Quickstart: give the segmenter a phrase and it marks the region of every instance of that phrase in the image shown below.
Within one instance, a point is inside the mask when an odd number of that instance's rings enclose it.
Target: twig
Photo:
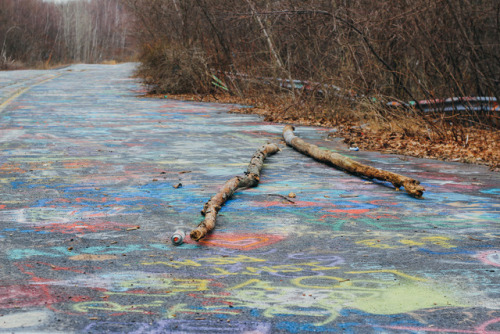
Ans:
[[[283,195],[279,194],[266,194],[269,196],[275,196],[280,197],[286,200],[291,203],[295,204],[295,201],[291,200],[287,197]]]

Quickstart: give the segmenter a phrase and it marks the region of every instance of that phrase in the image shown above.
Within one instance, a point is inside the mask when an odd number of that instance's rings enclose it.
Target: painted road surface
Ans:
[[[144,88],[132,77],[133,64],[113,65],[77,65],[53,71],[0,72],[0,258],[0,333],[299,333],[316,332],[367,333],[500,333],[500,177],[483,167],[366,152],[353,152],[337,141],[325,141],[330,129],[297,127],[296,135],[365,163],[419,179],[426,188],[425,199],[416,200],[386,184],[364,180],[324,166],[282,145],[283,151],[267,159],[259,187],[238,192],[221,210],[216,231],[200,243],[190,242],[175,248],[168,238],[176,228],[192,229],[202,220],[200,209],[227,179],[244,171],[254,151],[269,140],[278,142],[283,126],[262,121],[259,116],[229,114],[230,106],[139,97]],[[298,195],[290,201],[282,198],[292,192]]]

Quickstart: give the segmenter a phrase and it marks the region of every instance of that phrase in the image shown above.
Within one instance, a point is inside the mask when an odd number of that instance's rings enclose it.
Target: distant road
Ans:
[[[141,98],[144,89],[132,76],[134,65],[76,65],[56,70],[0,72],[0,333],[9,333],[351,333],[500,333],[500,176],[485,167],[350,150],[339,141],[325,141],[330,129],[298,126],[295,133],[302,138],[371,165],[419,179],[426,189],[423,200],[414,199],[386,184],[371,182],[328,167],[283,146],[282,151],[266,160],[259,187],[238,192],[221,210],[215,232],[198,244],[190,241],[178,247],[170,245],[169,236],[176,228],[191,229],[201,221],[200,211],[205,203],[227,179],[244,171],[254,151],[269,140],[279,142],[283,125],[263,122],[259,116],[228,113],[228,105]],[[292,191],[296,198],[283,199]]]

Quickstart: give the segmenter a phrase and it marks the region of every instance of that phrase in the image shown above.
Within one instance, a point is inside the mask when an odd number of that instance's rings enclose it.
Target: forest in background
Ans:
[[[38,0],[1,0],[0,13],[0,70],[33,67],[42,68],[58,64],[65,64],[78,62],[93,63],[108,60],[129,60],[134,52],[132,42],[130,38],[130,16],[125,10],[119,0],[80,0],[57,3]]]

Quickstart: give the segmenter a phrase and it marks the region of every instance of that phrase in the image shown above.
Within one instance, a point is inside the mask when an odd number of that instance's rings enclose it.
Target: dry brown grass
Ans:
[[[10,59],[5,58],[0,56],[0,70],[20,70],[25,68],[25,65],[21,62]]]

